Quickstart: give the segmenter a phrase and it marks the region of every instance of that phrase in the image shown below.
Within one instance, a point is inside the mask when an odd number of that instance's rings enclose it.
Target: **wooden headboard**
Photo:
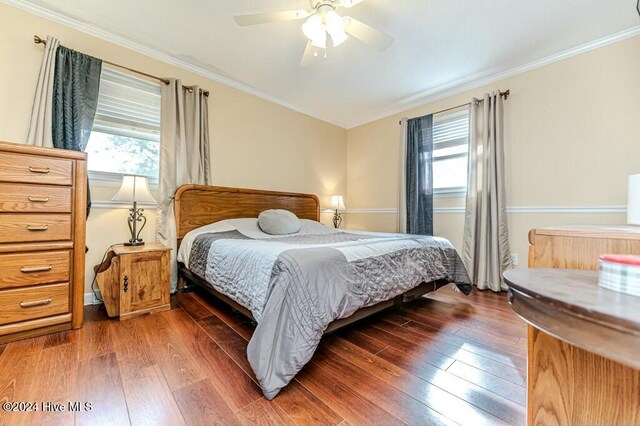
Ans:
[[[227,219],[257,217],[263,211],[269,209],[286,209],[296,214],[299,218],[319,221],[320,214],[318,197],[311,194],[294,193],[213,186],[197,185],[182,185],[175,193],[174,211],[175,215],[178,244],[189,231],[214,222]]]

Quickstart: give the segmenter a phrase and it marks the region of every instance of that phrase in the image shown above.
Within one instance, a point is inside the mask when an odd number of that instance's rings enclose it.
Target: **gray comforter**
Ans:
[[[248,359],[266,398],[273,399],[311,358],[325,330],[332,321],[350,316],[357,310],[395,297],[425,282],[444,280],[454,283],[467,295],[471,289],[470,281],[459,257],[452,245],[445,239],[412,235],[336,233],[312,235],[301,235],[259,240],[248,238],[237,231],[202,234],[194,240],[188,268],[208,281],[212,286],[251,310],[257,321],[257,326],[248,346]],[[267,279],[260,280],[261,272]]]

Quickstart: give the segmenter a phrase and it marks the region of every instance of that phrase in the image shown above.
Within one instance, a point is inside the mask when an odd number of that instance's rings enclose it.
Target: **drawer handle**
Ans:
[[[49,226],[47,225],[27,225],[27,229],[30,231],[44,231],[48,230]]]
[[[33,173],[39,173],[46,174],[50,172],[50,168],[48,167],[37,167],[29,166],[29,171],[31,171]]]
[[[53,269],[53,265],[49,264],[48,266],[44,266],[26,267],[21,267],[20,270],[23,273],[28,273],[43,272],[50,271]]]
[[[21,308],[26,308],[40,306],[47,305],[51,303],[53,298],[49,297],[48,299],[33,301],[24,302],[24,301],[20,303]]]
[[[32,196],[28,196],[28,200],[31,202],[39,202],[44,203],[49,201],[49,197],[43,196],[44,197]]]

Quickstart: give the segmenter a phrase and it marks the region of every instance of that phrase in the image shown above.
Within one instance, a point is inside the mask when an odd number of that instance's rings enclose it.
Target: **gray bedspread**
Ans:
[[[236,231],[199,235],[192,246],[189,268],[195,273],[210,282],[212,286],[250,309],[257,321],[257,326],[247,348],[248,359],[266,398],[271,400],[279,393],[311,358],[325,330],[332,321],[350,316],[358,309],[391,299],[425,282],[444,280],[454,283],[467,295],[471,289],[470,281],[461,260],[453,246],[446,239],[411,235],[337,233],[314,235],[301,235],[264,240],[249,239]],[[259,279],[266,269],[271,268],[266,280]],[[252,281],[251,275],[259,277]]]

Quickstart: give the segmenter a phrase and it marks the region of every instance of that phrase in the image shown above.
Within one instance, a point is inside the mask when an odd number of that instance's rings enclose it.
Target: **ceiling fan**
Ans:
[[[348,16],[341,17],[336,10],[340,8],[350,8],[365,0],[310,0],[311,10],[296,10],[240,15],[233,17],[239,26],[248,26],[274,22],[298,20],[307,19],[302,25],[302,31],[308,40],[300,65],[305,66],[311,65],[313,58],[318,56],[318,50],[324,51],[324,57],[326,58],[327,39],[329,35],[334,48],[343,43],[351,36],[381,51],[385,50],[393,44],[394,38],[360,21]]]

